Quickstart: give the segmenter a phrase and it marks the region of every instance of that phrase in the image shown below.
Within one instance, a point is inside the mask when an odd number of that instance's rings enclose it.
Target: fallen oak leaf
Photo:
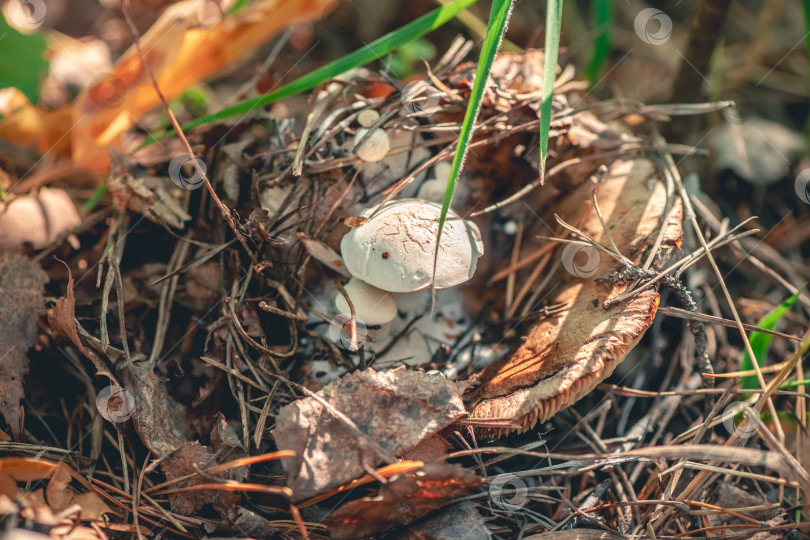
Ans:
[[[6,350],[0,354],[0,412],[8,424],[14,437],[19,438],[21,431],[20,402],[24,396],[23,379],[28,370],[29,361],[27,355],[28,349],[35,344],[37,337],[37,317],[44,308],[43,286],[49,279],[40,266],[24,256],[9,252],[0,251],[0,341]]]
[[[381,486],[379,496],[363,498],[346,503],[334,512],[328,521],[330,536],[333,540],[349,540],[363,537],[398,526],[408,524],[443,506],[452,500],[482,485],[484,480],[472,472],[456,464],[433,464],[425,466],[419,470],[397,476]]]
[[[296,457],[281,459],[287,475],[287,485],[293,490],[295,502],[337,487],[362,475],[382,461],[395,462],[394,458],[408,451],[425,438],[449,425],[466,414],[456,385],[439,374],[410,371],[402,368],[379,373],[370,368],[333,381],[317,393],[282,407],[276,419],[276,425],[272,433],[278,448],[296,451]]]

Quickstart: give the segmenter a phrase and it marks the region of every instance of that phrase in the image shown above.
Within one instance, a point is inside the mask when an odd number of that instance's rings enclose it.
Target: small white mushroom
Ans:
[[[373,109],[363,109],[358,115],[357,120],[360,125],[365,128],[371,127],[380,117],[379,113]]]
[[[374,326],[387,324],[397,316],[397,306],[391,295],[356,278],[353,278],[343,287],[354,305],[356,317],[367,326]],[[342,293],[338,292],[334,302],[339,313],[350,314],[351,310]]]
[[[428,288],[431,283],[441,205],[418,199],[403,199],[386,203],[374,216],[361,226],[354,228],[342,238],[341,245],[342,255],[347,268],[352,276],[385,291],[408,293]],[[439,250],[434,284],[437,289],[449,288],[473,277],[478,259],[484,251],[479,229],[474,223],[463,219],[449,210],[444,226]],[[361,214],[368,219],[375,212],[376,208],[369,208]]]
[[[434,168],[433,178],[424,182],[420,188],[418,194],[419,198],[435,202],[440,202],[443,200],[450,174],[451,168],[451,164],[447,162],[440,162]]]
[[[390,143],[388,135],[383,129],[378,128],[373,130],[357,149],[357,156],[362,160],[366,162],[372,163],[380,161],[387,155],[390,149]],[[357,131],[354,140],[354,145],[357,146],[369,130],[364,128]]]

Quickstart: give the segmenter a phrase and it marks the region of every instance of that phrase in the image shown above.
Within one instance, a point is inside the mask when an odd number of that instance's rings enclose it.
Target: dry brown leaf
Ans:
[[[207,468],[215,464],[215,456],[209,447],[201,445],[196,442],[188,442],[179,450],[170,455],[166,460],[161,463],[161,468],[169,481]],[[191,515],[213,499],[217,492],[212,490],[193,490],[169,494],[169,500],[172,511],[184,515]],[[209,482],[199,475],[195,475],[190,478],[174,485],[173,488],[182,488]]]
[[[551,282],[559,284],[548,304],[568,304],[569,308],[556,317],[543,320],[528,332],[527,339],[514,354],[486,368],[480,376],[482,383],[471,395],[471,417],[485,419],[508,419],[521,425],[523,430],[531,428],[537,421],[544,421],[590,392],[598,383],[611,374],[616,366],[636,344],[652,322],[657,308],[658,294],[655,289],[645,290],[630,300],[606,310],[601,307],[603,301],[626,290],[627,284],[610,285],[596,283],[596,278],[622,268],[621,264],[611,257],[592,248],[599,258],[598,267],[586,267],[587,263],[572,257],[559,266]],[[638,264],[655,241],[664,218],[667,196],[664,184],[658,180],[652,163],[645,159],[613,162],[604,181],[597,188],[597,199],[605,221],[611,227],[611,235],[621,253]],[[592,183],[585,181],[552,209],[549,216],[540,216],[547,222],[554,222],[553,214],[557,213],[568,223],[576,223],[583,212],[583,202],[591,199]],[[676,198],[665,226],[664,245],[678,244],[681,236],[682,209],[680,200]],[[591,204],[578,229],[609,246],[595,211]],[[557,253],[564,253],[565,246],[559,246]],[[506,431],[495,429],[495,435]]]
[[[335,0],[263,0],[252,3],[236,13],[224,15],[218,20],[210,21],[206,15],[209,0],[186,0],[169,6],[140,40],[141,48],[167,101],[177,97],[191,85],[218,72],[223,67],[232,65],[266,41],[279,30],[295,22],[318,19]],[[73,158],[77,166],[103,173],[109,165],[108,147],[120,148],[122,134],[149,110],[161,103],[136,48],[133,46],[122,55],[111,73],[97,79],[78,98],[73,109],[75,124],[70,132]]]
[[[487,527],[475,504],[469,500],[460,503],[450,505],[430,516],[412,524],[399,538],[403,540],[490,540],[492,536]]]
[[[62,234],[76,227],[81,223],[81,219],[68,193],[60,189],[42,187],[37,194],[20,196],[7,203],[0,202],[0,249],[14,249],[29,241],[37,248],[43,247],[54,241]]]
[[[346,268],[341,256],[330,247],[324,243],[316,239],[312,238],[303,232],[299,232],[297,236],[309,255],[317,260],[329,268],[345,277],[352,277]]]
[[[133,397],[135,405],[132,411],[132,418],[136,431],[146,446],[159,458],[165,458],[175,451],[183,448],[185,442],[180,435],[184,432],[183,421],[184,409],[171,398],[166,391],[165,384],[150,369],[134,364],[128,364],[121,367],[117,372],[123,386]]]
[[[102,520],[105,514],[112,514],[112,511],[96,493],[91,491],[81,494],[75,495],[72,500],[72,504],[78,504],[81,508],[80,519],[84,521]]]
[[[15,439],[20,437],[20,402],[24,396],[23,378],[28,369],[27,351],[37,340],[37,316],[44,310],[43,286],[49,279],[38,264],[23,256],[13,253],[0,251],[0,343],[4,349],[0,355],[0,411],[8,424]]]
[[[353,373],[331,382],[313,397],[300,399],[280,409],[273,432],[277,447],[295,451],[297,456],[281,460],[287,474],[288,485],[294,492],[293,500],[300,500],[339,486],[364,474],[367,468],[402,455],[430,435],[440,430],[464,415],[465,411],[455,384],[438,374],[409,371],[401,368],[386,372],[377,372],[372,369]]]
[[[60,511],[68,507],[73,499],[74,493],[69,486],[71,479],[71,475],[67,467],[64,463],[59,463],[49,481],[45,491],[47,501],[50,507],[56,511]]]
[[[115,379],[112,374],[104,363],[92,350],[85,347],[78,334],[75,316],[75,296],[73,288],[74,281],[70,271],[68,268],[68,282],[65,296],[57,299],[55,306],[48,311],[48,323],[55,335],[68,338],[80,352],[92,361],[99,373],[108,377],[113,382]]]
[[[378,496],[363,498],[346,503],[333,513],[329,521],[329,529],[331,540],[349,540],[363,537],[398,526],[408,524],[442,506],[449,501],[478,487],[483,483],[483,479],[457,464],[428,465],[417,471],[393,477],[390,481],[382,485]]]

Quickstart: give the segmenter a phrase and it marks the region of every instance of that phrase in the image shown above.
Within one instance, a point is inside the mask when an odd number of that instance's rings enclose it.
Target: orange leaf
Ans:
[[[234,14],[224,16],[211,26],[206,27],[205,7],[207,0],[186,0],[170,6],[140,39],[141,48],[163,94],[168,101],[175,98],[193,84],[236,62],[265,42],[279,30],[294,22],[319,18],[334,0],[261,0]],[[161,103],[136,47],[132,46],[119,60],[112,73],[100,76],[78,97],[73,110],[75,125],[71,133],[73,157],[77,166],[102,173],[109,167],[108,146],[121,148],[122,134],[147,112]]]

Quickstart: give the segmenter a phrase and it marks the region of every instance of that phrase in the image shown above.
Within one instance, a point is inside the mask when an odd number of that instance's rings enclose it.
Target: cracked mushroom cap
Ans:
[[[372,218],[360,226],[354,228],[342,238],[341,245],[342,255],[347,268],[354,277],[385,291],[407,293],[429,288],[433,272],[433,264],[441,205],[419,199],[403,199],[386,203],[371,217],[376,208],[369,208],[362,213],[363,217]],[[451,210],[448,214],[443,229],[436,269],[435,289],[449,288],[473,277],[478,259],[484,251],[479,229],[473,222],[462,219]]]

